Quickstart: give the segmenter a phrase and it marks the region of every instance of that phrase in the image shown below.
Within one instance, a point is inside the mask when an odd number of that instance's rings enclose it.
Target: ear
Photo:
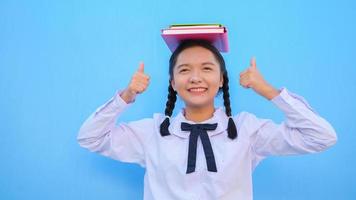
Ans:
[[[174,91],[176,91],[174,79],[173,78],[170,82],[171,85]]]
[[[223,74],[222,76],[221,74],[220,79],[219,87],[222,87],[224,82]]]

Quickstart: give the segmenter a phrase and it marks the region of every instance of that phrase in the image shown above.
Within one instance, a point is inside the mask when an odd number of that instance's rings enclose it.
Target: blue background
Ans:
[[[276,157],[268,158],[258,166],[254,174],[254,196],[256,200],[345,199],[356,199],[355,146],[356,121],[353,115],[356,111],[356,70],[354,62],[356,50],[356,2],[349,0],[309,1],[305,0],[225,1],[168,1],[164,0],[96,1],[14,1],[0,0],[0,106],[1,110],[0,143],[0,199],[142,199],[144,170],[137,165],[118,162],[80,148],[76,140],[78,130],[86,118],[99,106],[107,101],[118,90],[126,87],[140,60],[145,61],[145,72],[151,76],[151,85],[145,93],[138,97],[134,105],[120,119],[126,121],[150,117],[156,112],[163,112],[166,99],[168,82],[168,61],[170,53],[160,35],[160,30],[173,23],[221,23],[228,27],[231,51],[225,55],[230,78],[232,109],[234,114],[244,110],[255,114],[261,118],[270,118],[278,122],[283,121],[283,114],[270,102],[250,90],[242,88],[238,83],[238,74],[248,66],[251,56],[256,56],[257,66],[266,79],[277,88],[286,86],[289,90],[305,97],[314,109],[334,126],[340,140],[334,147],[322,153],[302,156]],[[179,102],[176,111],[183,105]]]

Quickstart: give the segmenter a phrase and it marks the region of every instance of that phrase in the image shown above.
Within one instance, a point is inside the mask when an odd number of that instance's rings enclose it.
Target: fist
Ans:
[[[240,73],[240,85],[244,87],[245,88],[251,88],[255,90],[256,92],[260,88],[267,84],[263,77],[258,70],[256,65],[256,61],[255,58],[252,58],[250,62],[250,66],[244,71]]]
[[[120,96],[128,103],[134,101],[135,98],[137,94],[140,94],[144,92],[147,88],[149,84],[150,78],[149,76],[144,73],[144,64],[142,61],[139,66],[139,68],[132,77],[130,82],[126,89],[124,91]]]
[[[255,58],[252,58],[250,62],[250,66],[244,71],[240,73],[240,85],[244,87],[245,88],[251,88],[256,92],[262,96],[270,100],[279,94],[279,91],[277,90],[267,82],[264,79],[261,73],[258,71]]]

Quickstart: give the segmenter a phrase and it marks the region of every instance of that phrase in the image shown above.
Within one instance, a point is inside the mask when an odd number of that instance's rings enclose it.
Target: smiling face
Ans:
[[[184,50],[178,55],[176,63],[173,70],[173,76],[171,82],[172,87],[175,90],[185,103],[186,107],[197,108],[214,107],[214,99],[219,89],[223,84],[223,77],[221,72],[219,63],[216,59],[213,53],[209,50],[205,48],[198,46],[193,46],[195,47],[190,47]]]

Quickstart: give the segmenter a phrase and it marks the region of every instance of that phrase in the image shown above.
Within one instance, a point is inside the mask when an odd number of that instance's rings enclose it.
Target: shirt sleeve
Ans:
[[[290,92],[286,88],[282,88],[279,95],[270,100],[285,114],[285,119],[281,124],[277,124],[269,119],[259,119],[252,114],[251,115],[250,125],[256,129],[252,131],[252,147],[256,154],[263,157],[273,155],[290,155],[311,153],[320,152],[328,148],[336,143],[337,137],[334,129],[328,122],[314,111],[304,98]]]
[[[153,130],[153,119],[144,119],[127,123],[122,123],[116,124],[116,119],[125,109],[131,105],[125,102],[120,96],[121,91],[117,91],[114,97],[113,97],[103,105],[96,109],[96,111],[89,116],[80,128],[77,138],[79,145],[91,151],[123,162],[136,163],[145,168],[145,146],[144,148],[145,141]]]

